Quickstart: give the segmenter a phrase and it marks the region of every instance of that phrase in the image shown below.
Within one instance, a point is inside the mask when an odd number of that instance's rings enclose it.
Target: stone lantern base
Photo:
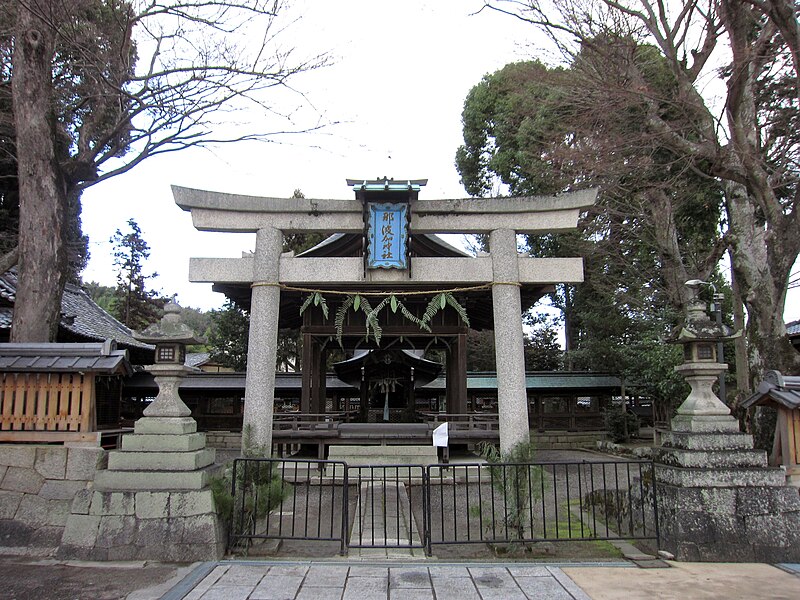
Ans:
[[[679,415],[672,420],[672,431],[665,433],[656,457],[656,475],[660,537],[660,547],[674,554],[678,560],[693,561],[758,562],[796,562],[800,560],[800,497],[796,489],[785,485],[784,469],[768,467],[766,453],[753,448],[752,436],[739,432],[736,420],[729,415],[703,416]]]
[[[220,559],[225,551],[223,528],[215,511],[213,496],[208,484],[215,457],[214,450],[205,447],[205,434],[196,432],[196,422],[190,417],[144,417],[135,423],[134,433],[123,436],[121,450],[109,452],[108,469],[96,473],[94,489],[76,498],[59,549],[59,556],[89,560],[125,560],[142,559],[181,562]]]

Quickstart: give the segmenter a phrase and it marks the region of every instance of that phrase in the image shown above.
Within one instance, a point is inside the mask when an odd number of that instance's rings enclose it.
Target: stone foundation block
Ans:
[[[68,451],[65,478],[71,480],[92,481],[98,469],[104,469],[107,463],[107,454],[105,450],[101,448],[89,447],[69,447]]]
[[[94,548],[97,538],[101,517],[98,515],[78,515],[72,514],[67,521],[63,534],[61,542],[62,546],[71,546],[83,548]]]
[[[107,492],[95,491],[93,495],[89,511],[90,515],[118,516],[135,515],[135,496],[133,492]]]
[[[20,492],[0,490],[0,519],[13,519],[19,505],[24,495]]]
[[[154,452],[122,451],[110,452],[108,470],[133,471],[191,471],[204,468],[214,463],[215,453],[213,449],[204,449],[187,452]]]
[[[768,466],[766,453],[762,451],[741,449],[718,451],[695,450],[675,449],[662,449],[658,454],[658,459],[661,464],[694,468],[738,468],[755,467],[759,468]]]
[[[785,478],[783,470],[779,468],[760,469],[752,468],[730,469],[719,469],[715,470],[707,469],[671,467],[658,464],[657,468],[659,481],[664,484],[685,487],[782,487],[785,483]]]
[[[662,447],[667,448],[677,448],[689,450],[753,450],[752,435],[736,433],[684,433],[672,431],[662,433]]]
[[[88,515],[94,491],[87,488],[76,493],[76,494],[72,502],[71,511],[72,514],[79,514]]]
[[[169,513],[169,517],[192,517],[205,514],[213,514],[215,510],[213,495],[210,489],[197,492],[174,492],[170,494]]]
[[[68,449],[62,446],[36,447],[35,463],[34,469],[46,479],[64,479],[65,475]]]
[[[209,477],[208,469],[199,471],[169,472],[99,471],[95,479],[95,489],[102,491],[123,490],[141,491],[180,490],[199,490],[207,486]]]
[[[2,482],[2,489],[10,491],[15,491],[35,495],[39,493],[46,479],[32,468],[9,467]]]
[[[0,447],[0,465],[9,467],[34,468],[36,453],[36,446],[21,446],[5,445]]]
[[[150,492],[143,491],[135,493],[135,514],[138,519],[159,519],[168,517],[170,512],[170,492]]]
[[[174,435],[142,434],[123,436],[122,441],[121,448],[123,452],[135,451],[144,452],[188,452],[203,449],[206,445],[207,437],[205,433],[192,433],[178,436]]]
[[[102,516],[99,526],[97,536],[96,546],[100,548],[113,548],[121,546],[132,545],[136,537],[137,522],[135,517],[131,516]]]
[[[170,434],[177,435],[193,433],[197,432],[197,423],[192,417],[145,417],[136,421],[134,425],[134,434]]]
[[[58,480],[46,480],[43,485],[39,493],[39,497],[49,500],[70,500],[74,499],[77,493],[86,488],[88,482],[82,481]]]
[[[217,540],[217,520],[213,514],[206,514],[204,515],[199,515],[183,519],[184,523],[183,538],[182,540],[184,544],[214,544]]]

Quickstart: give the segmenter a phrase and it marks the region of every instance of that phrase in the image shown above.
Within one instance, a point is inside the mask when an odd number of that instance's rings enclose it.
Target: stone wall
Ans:
[[[61,541],[62,535],[75,498],[91,489],[96,470],[105,467],[107,456],[105,451],[98,447],[21,445],[0,445],[0,552],[8,554],[20,554],[46,556],[54,554]]]
[[[206,434],[206,443],[207,447],[219,449],[228,449],[237,450],[241,448],[241,432],[221,431],[208,431]]]
[[[223,556],[225,548],[221,520],[217,518],[211,489],[188,491],[85,491],[76,496],[57,555],[61,558],[88,560],[156,560],[170,562],[189,562],[201,560],[217,560]]]

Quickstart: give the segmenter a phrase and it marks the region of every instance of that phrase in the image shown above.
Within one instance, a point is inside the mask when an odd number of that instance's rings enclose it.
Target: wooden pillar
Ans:
[[[324,411],[324,397],[320,397],[323,391],[325,375],[321,357],[322,353],[322,349],[320,345],[312,340],[311,365],[311,392],[310,413],[320,413]],[[322,372],[322,385],[320,382],[320,372]]]
[[[300,412],[304,414],[310,413],[311,397],[312,354],[312,346],[313,342],[311,334],[303,333],[302,340],[303,340],[302,357],[302,382],[300,408]]]

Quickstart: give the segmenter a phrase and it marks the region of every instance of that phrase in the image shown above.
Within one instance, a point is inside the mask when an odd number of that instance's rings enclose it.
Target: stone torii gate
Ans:
[[[243,425],[249,430],[251,446],[271,453],[276,354],[281,286],[343,285],[378,285],[390,292],[429,285],[444,286],[491,285],[497,373],[500,444],[502,453],[530,439],[526,390],[520,288],[523,284],[579,283],[583,281],[582,258],[534,258],[518,254],[516,233],[538,234],[576,229],[580,211],[594,204],[597,190],[587,190],[555,196],[480,199],[422,200],[415,197],[409,202],[409,230],[413,233],[489,234],[489,255],[460,258],[411,257],[409,270],[366,270],[361,257],[316,258],[282,255],[283,232],[365,233],[364,204],[360,199],[283,199],[229,194],[172,186],[176,205],[191,213],[194,227],[201,231],[256,233],[255,254],[238,258],[191,258],[189,279],[194,282],[251,284],[251,314]]]

